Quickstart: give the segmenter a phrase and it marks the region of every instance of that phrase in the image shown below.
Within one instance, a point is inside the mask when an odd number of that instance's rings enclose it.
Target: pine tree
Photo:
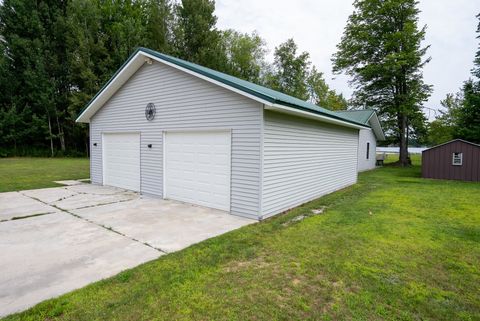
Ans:
[[[46,139],[49,143],[52,157],[54,153],[54,139],[62,136],[61,121],[62,111],[57,108],[57,100],[62,99],[62,88],[64,76],[66,71],[57,63],[65,53],[64,48],[61,43],[65,41],[60,32],[56,33],[58,26],[58,20],[64,5],[62,1],[49,3],[41,1],[37,2],[22,0],[5,0],[0,8],[0,32],[4,39],[5,52],[9,63],[6,69],[11,89],[10,103],[3,108],[15,108],[16,112],[24,118],[20,121],[29,124],[31,135],[28,142],[33,145],[43,145]]]
[[[173,28],[173,18],[172,5],[169,0],[148,0],[145,6],[144,13],[145,17],[144,17],[146,32],[146,46],[151,49],[159,51],[167,54],[172,52],[173,38],[172,30]]]
[[[472,74],[474,78],[465,82],[462,88],[463,102],[458,111],[458,121],[455,130],[455,137],[460,138],[477,143],[480,143],[480,46],[476,53],[474,61],[474,67],[472,70]],[[477,39],[480,39],[480,21],[479,23],[477,29]],[[476,16],[480,20],[480,13]]]
[[[182,58],[195,63],[221,71],[226,70],[226,58],[225,53],[221,45],[221,37],[220,33],[216,28],[216,23],[217,19],[214,14],[215,6],[215,2],[211,0],[183,0],[176,6],[175,39],[176,55]]]
[[[431,60],[424,57],[429,46],[421,47],[421,41],[425,38],[426,27],[418,29],[418,2],[414,0],[355,0],[354,5],[354,11],[349,18],[337,52],[333,57],[334,69],[336,73],[344,72],[352,77],[352,83],[355,89],[353,102],[357,105],[376,109],[384,120],[386,125],[395,133],[396,140],[400,147],[400,164],[404,166],[408,164],[408,127],[420,132],[424,130],[426,120],[421,110],[422,103],[427,100],[431,91],[431,86],[425,84],[423,80],[422,67]]]

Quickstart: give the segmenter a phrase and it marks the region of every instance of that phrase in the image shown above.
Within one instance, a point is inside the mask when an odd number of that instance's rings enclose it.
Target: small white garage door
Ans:
[[[165,132],[165,197],[168,198],[218,209],[229,211],[230,207],[231,138],[231,131],[194,131],[190,132]]]
[[[113,186],[135,191],[140,191],[140,133],[103,133],[103,171],[104,185]]]

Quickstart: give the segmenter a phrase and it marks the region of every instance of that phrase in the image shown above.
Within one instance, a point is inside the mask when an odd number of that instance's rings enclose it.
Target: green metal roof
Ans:
[[[237,89],[273,104],[277,104],[312,113],[358,125],[370,127],[368,125],[342,113],[334,112],[316,105],[271,89],[266,87],[255,84],[224,73],[220,72],[177,58],[146,48],[141,47],[136,50],[94,97],[90,101],[80,113],[79,117],[103,91],[138,52],[143,52],[178,66],[189,70]]]
[[[338,111],[336,112],[340,114],[344,117],[361,124],[367,125],[369,120],[371,117],[375,112],[374,110],[370,109],[366,109],[364,110],[354,110]]]
[[[255,84],[221,72],[205,67],[149,49],[145,48],[140,48],[136,51],[142,51],[169,62],[179,66],[198,73],[227,85],[228,85],[257,97],[272,103],[276,103],[290,107],[318,114],[356,124],[366,125],[353,119],[338,114],[334,112],[316,105],[260,85]],[[135,52],[132,56],[136,54]]]

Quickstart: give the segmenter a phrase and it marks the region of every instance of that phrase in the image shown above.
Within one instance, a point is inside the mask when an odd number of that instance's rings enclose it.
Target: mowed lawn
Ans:
[[[6,320],[280,320],[480,320],[480,183],[426,180],[420,178],[418,163],[415,167],[407,169],[388,167],[361,174],[356,185],[317,200],[279,216],[206,241],[176,253],[170,254],[131,270],[52,300],[46,301],[23,313],[11,316]],[[301,215],[310,215],[311,209],[327,206],[326,213],[296,221],[291,220]]]
[[[89,162],[87,158],[0,158],[0,192],[15,191],[19,190],[32,189],[61,186],[52,182],[58,180],[81,179],[89,178]]]

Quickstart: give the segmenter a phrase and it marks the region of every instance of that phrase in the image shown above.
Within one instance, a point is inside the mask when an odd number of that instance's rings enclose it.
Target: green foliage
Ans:
[[[265,61],[266,49],[264,40],[256,33],[244,34],[231,30],[221,31],[216,28],[215,3],[211,0],[186,0],[180,1],[162,0],[116,1],[90,0],[50,1],[6,0],[0,3],[0,143],[4,154],[22,155],[29,151],[34,154],[67,155],[75,151],[88,154],[88,126],[74,122],[79,113],[89,101],[111,77],[137,47],[143,46],[182,58],[252,82],[269,85],[277,89],[332,109],[343,109],[346,105],[346,100],[328,87],[321,73],[310,69],[309,53],[296,54],[297,46],[291,39],[277,48],[273,66]]]
[[[460,94],[455,95],[451,94],[447,94],[446,98],[440,102],[444,110],[440,110],[440,115],[436,117],[436,119],[429,124],[428,133],[428,138],[427,140],[428,144],[432,146],[444,143],[454,138],[455,126],[457,122],[458,116],[458,112],[461,107],[463,99]]]
[[[266,66],[265,55],[266,54],[265,41],[255,32],[250,35],[241,33],[230,29],[222,32],[222,45],[225,51],[227,60],[226,73],[251,82],[258,83],[262,83],[262,73]]]
[[[463,91],[463,102],[458,111],[458,120],[456,124],[454,136],[457,138],[462,138],[470,142],[480,143],[480,78],[475,81],[473,80],[466,81],[462,89]]]
[[[311,67],[310,55],[306,52],[297,54],[298,47],[293,39],[289,39],[277,47],[274,53],[274,64],[267,71],[265,77],[265,82],[267,86],[279,91],[303,100],[308,100],[322,107],[333,110],[347,109],[347,102],[340,93],[339,95],[329,87],[324,78],[322,73],[318,71],[315,66]]]
[[[173,6],[169,0],[151,0],[146,2],[146,10],[144,10],[144,15],[147,39],[146,40],[146,47],[165,53],[172,53],[173,49],[173,30],[172,32],[174,15],[173,14]]]
[[[342,94],[338,94],[330,88],[323,77],[323,73],[317,71],[315,65],[311,70],[307,79],[307,83],[309,94],[309,100],[313,103],[322,107],[327,108],[333,110],[346,110],[348,105],[346,100]]]
[[[400,159],[402,164],[407,164],[407,128],[411,127],[410,133],[422,134],[425,130],[425,118],[421,110],[422,104],[428,97],[432,88],[423,82],[422,68],[431,58],[423,59],[428,47],[421,47],[421,43],[425,36],[426,27],[418,29],[418,4],[416,0],[356,0],[354,4],[355,10],[349,18],[337,52],[333,57],[334,72],[338,73],[343,72],[352,77],[352,83],[355,87],[354,104],[370,108],[375,108],[381,117],[387,130],[393,132],[400,147]]]
[[[476,53],[474,61],[474,69],[471,71],[474,78],[465,82],[462,89],[463,103],[461,107],[458,111],[458,120],[456,124],[455,135],[458,138],[462,138],[469,141],[479,143],[480,145],[480,46]],[[480,14],[478,14],[479,23],[477,29],[477,39],[480,39]]]
[[[182,0],[176,7],[176,16],[175,36],[176,52],[180,58],[214,69],[222,71],[226,63],[226,58],[224,53],[221,49],[221,34],[216,28],[216,23],[217,19],[214,13],[216,3],[212,0]]]
[[[448,126],[440,119],[436,119],[429,124],[428,135],[428,140],[427,140],[429,145],[432,146],[438,145],[449,141],[452,140],[453,136],[452,132],[452,128]]]
[[[297,55],[298,47],[292,38],[288,40],[275,48],[274,57],[273,69],[267,77],[267,82],[270,87],[274,89],[306,101],[309,97],[308,89],[306,81],[310,64],[308,52],[303,52]]]
[[[414,166],[407,169],[390,166],[360,174],[357,184],[313,201],[278,216],[205,241],[175,253],[171,253],[113,277],[41,303],[24,312],[10,316],[5,320],[278,320],[432,320],[441,321],[480,319],[480,294],[478,287],[480,280],[480,213],[478,209],[480,184],[466,182],[429,180],[420,178],[419,157],[412,157]],[[314,216],[310,210],[323,207],[327,208],[323,214]],[[291,221],[305,215],[303,220]]]
[[[463,85],[460,92],[454,96],[448,93],[447,98],[440,103],[446,110],[430,124],[429,137],[430,143],[435,144],[449,140],[453,138],[458,138],[477,143],[480,143],[480,47],[474,59],[474,67],[472,70],[473,79],[467,80]],[[480,22],[477,31],[478,35],[476,39],[480,39]],[[476,16],[480,19],[480,14]]]
[[[478,79],[480,80],[480,46],[479,44],[478,49],[475,55],[474,64],[474,69],[472,70],[472,74]],[[477,28],[477,39],[480,39],[480,13],[476,16],[479,20],[479,22]]]
[[[31,125],[29,139],[31,143],[44,143],[43,140],[46,136],[44,132],[45,124],[49,124],[47,138],[54,138],[52,126],[62,115],[62,110],[57,108],[64,98],[63,83],[64,78],[63,65],[58,63],[65,52],[64,47],[65,42],[62,36],[62,20],[53,18],[64,10],[63,3],[28,2],[19,0],[6,0],[0,7],[0,33],[4,39],[3,45],[8,65],[4,67],[5,75],[2,82],[9,82],[8,86],[8,94],[2,98],[4,115],[15,113],[19,115],[14,121],[10,116],[9,120],[17,124],[25,123]],[[17,140],[23,136],[14,134],[2,139],[6,144],[25,143]],[[62,129],[58,127],[55,134],[61,135]],[[44,121],[41,123],[35,122],[36,118]]]
[[[15,0],[6,0],[0,6],[0,33],[4,40],[1,44],[2,51],[0,85],[0,119],[4,119],[0,125],[0,131],[9,131],[8,135],[0,137],[0,142],[6,146],[29,145],[50,147],[52,156],[58,154],[55,149],[60,149],[63,154],[70,153],[66,150],[76,150],[86,153],[88,146],[88,134],[86,125],[74,123],[78,113],[89,100],[111,76],[115,71],[136,48],[148,44],[157,49],[166,49],[165,44],[169,27],[165,26],[169,19],[170,4],[167,0],[123,1],[78,0],[58,2]],[[165,15],[163,24],[158,23],[161,15]],[[11,123],[18,124],[14,129],[8,129]]]

